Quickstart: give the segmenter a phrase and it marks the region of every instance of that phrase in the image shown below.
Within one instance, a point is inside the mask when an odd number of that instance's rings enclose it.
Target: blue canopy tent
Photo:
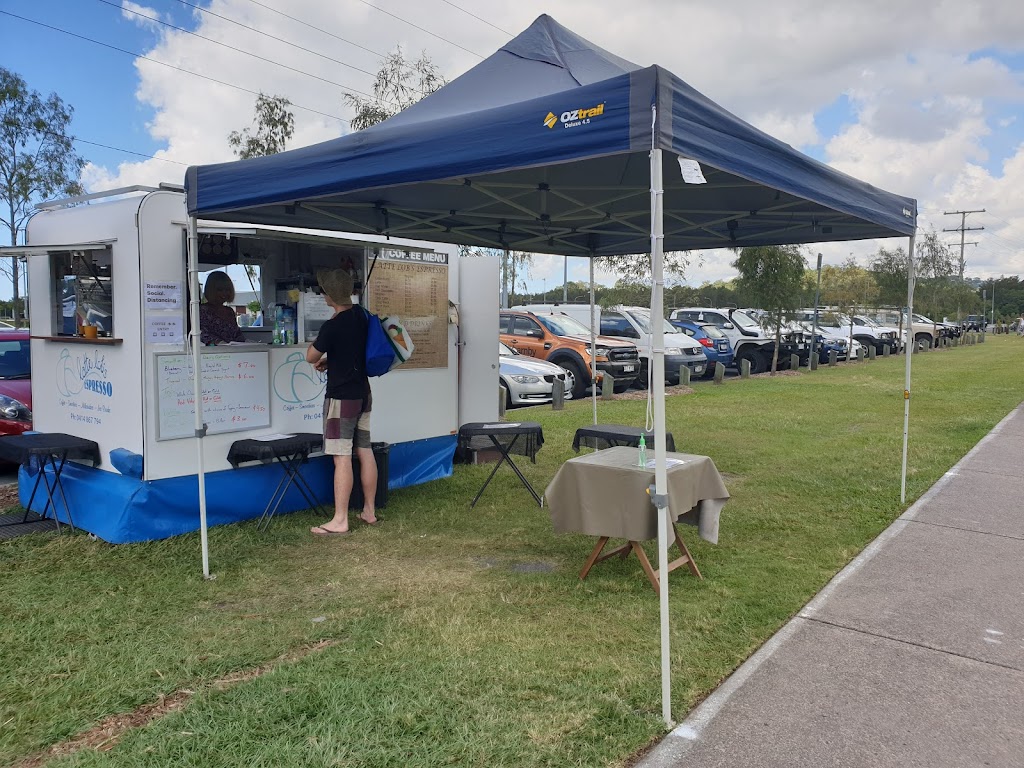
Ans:
[[[910,236],[912,253],[917,211],[915,200],[885,192],[815,161],[745,123],[659,66],[641,67],[601,49],[544,15],[494,54],[440,90],[383,123],[334,140],[264,158],[188,168],[186,179],[193,255],[196,218],[390,235],[491,248],[589,257],[650,252],[653,272],[652,313],[657,339],[663,322],[662,257],[664,251],[820,242]],[[656,342],[652,357],[656,474],[654,502],[659,509],[659,555],[661,574],[663,715],[669,723],[667,588],[668,521],[665,507],[664,346]],[[195,297],[199,297],[194,255],[190,267]],[[198,303],[193,303],[193,328],[197,328]],[[209,571],[204,537],[204,573]]]

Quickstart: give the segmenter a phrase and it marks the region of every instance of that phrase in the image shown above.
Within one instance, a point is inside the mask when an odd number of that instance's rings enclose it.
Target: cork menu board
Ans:
[[[373,268],[369,282],[369,310],[379,316],[398,315],[415,344],[414,354],[401,368],[448,368],[448,276],[447,253],[388,251],[381,254]]]

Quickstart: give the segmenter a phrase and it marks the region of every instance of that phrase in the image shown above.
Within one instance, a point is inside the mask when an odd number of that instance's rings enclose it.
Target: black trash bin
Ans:
[[[382,509],[387,506],[389,471],[389,460],[390,444],[383,442],[370,443],[378,469],[378,476],[375,500],[375,509]],[[349,509],[362,509],[364,501],[360,478],[360,461],[354,450],[352,458],[353,472],[353,487],[350,497]]]

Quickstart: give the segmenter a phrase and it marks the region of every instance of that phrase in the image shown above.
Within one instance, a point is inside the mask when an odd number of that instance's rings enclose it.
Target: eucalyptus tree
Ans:
[[[446,84],[446,80],[424,51],[417,60],[408,60],[399,45],[394,52],[390,53],[382,60],[380,68],[376,74],[371,98],[345,92],[343,100],[357,112],[350,121],[350,126],[353,131],[361,130],[384,121],[434,92]]]
[[[293,114],[289,109],[291,102],[283,96],[268,96],[261,92],[258,96],[255,106],[252,131],[245,127],[241,132],[233,131],[228,135],[228,142],[238,159],[244,159],[272,155],[285,151],[287,142],[294,134],[295,123]]]
[[[759,307],[768,312],[762,323],[775,332],[775,342],[771,368],[771,375],[776,374],[778,362],[778,351],[781,344],[781,334],[785,314],[797,308],[802,300],[804,275],[807,267],[806,261],[797,245],[749,247],[741,249],[738,258],[731,264],[738,272],[736,283],[737,290],[751,297]]]
[[[0,66],[0,218],[0,222],[10,230],[11,245],[16,245],[36,202],[60,195],[75,195],[83,192],[79,179],[85,160],[76,153],[70,129],[73,108],[66,104],[54,92],[45,98],[29,88],[24,78]],[[7,272],[12,280],[14,324],[19,325],[21,311],[19,297],[19,256],[13,256]]]

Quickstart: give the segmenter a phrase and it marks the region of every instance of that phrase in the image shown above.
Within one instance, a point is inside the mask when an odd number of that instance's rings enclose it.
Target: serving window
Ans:
[[[113,308],[112,249],[108,246],[104,248],[50,252],[51,298],[51,335],[83,335],[83,329],[87,326],[95,327],[97,336],[106,337],[113,336],[114,328]]]

